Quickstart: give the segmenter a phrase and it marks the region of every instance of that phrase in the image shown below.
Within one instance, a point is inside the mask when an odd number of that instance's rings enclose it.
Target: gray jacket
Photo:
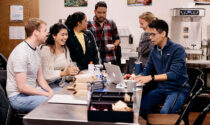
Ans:
[[[147,60],[149,56],[150,52],[153,47],[153,45],[151,41],[148,33],[146,32],[145,32],[141,34],[141,36],[138,48],[138,58],[140,62],[141,60],[143,68],[145,67]]]

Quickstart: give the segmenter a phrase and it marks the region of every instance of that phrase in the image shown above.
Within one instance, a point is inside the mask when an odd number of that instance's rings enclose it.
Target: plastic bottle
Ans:
[[[90,63],[88,65],[88,71],[90,74],[94,74],[94,65],[92,61],[90,61]]]
[[[102,78],[101,71],[100,73],[100,68],[96,68],[95,73],[96,78],[99,80],[103,79]]]

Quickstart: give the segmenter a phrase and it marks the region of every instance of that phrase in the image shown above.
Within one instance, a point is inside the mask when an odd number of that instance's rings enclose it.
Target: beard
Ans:
[[[105,18],[103,17],[96,17],[96,20],[101,23],[102,22],[106,21],[105,20]]]

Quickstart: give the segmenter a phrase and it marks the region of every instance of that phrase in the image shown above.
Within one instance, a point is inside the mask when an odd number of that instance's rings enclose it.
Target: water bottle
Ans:
[[[97,79],[97,80],[101,80],[102,78],[101,71],[100,73],[100,68],[96,68],[95,75]]]
[[[135,75],[136,75],[140,74],[143,70],[142,66],[142,62],[138,60],[139,61],[135,61]]]

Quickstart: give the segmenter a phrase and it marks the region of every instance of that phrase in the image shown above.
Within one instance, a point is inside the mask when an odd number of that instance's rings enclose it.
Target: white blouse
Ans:
[[[57,55],[52,53],[49,46],[42,46],[41,51],[42,67],[44,76],[48,83],[51,83],[61,78],[60,73],[65,70],[70,63],[71,62],[70,55],[68,48],[67,49],[67,55],[65,55],[65,53]],[[62,85],[65,80],[69,80],[70,78],[67,76],[66,76],[62,77],[62,79],[61,83],[58,84],[61,85]]]

